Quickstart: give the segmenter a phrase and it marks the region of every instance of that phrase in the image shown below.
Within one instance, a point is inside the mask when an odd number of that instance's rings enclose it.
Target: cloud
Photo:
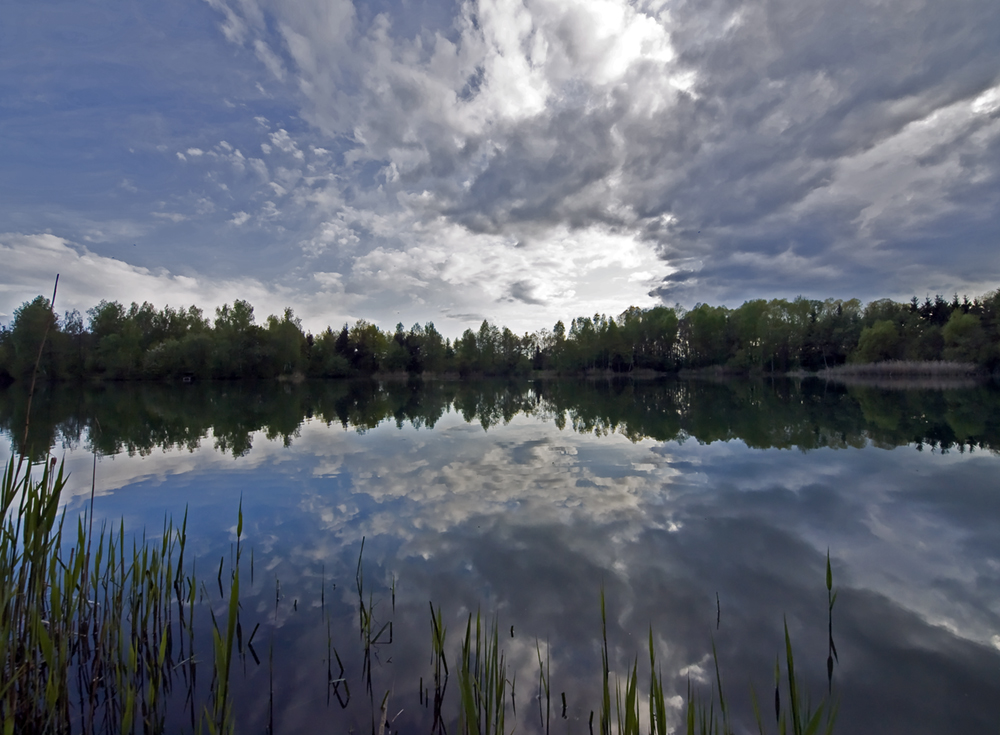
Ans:
[[[223,280],[203,278],[134,266],[115,258],[102,256],[57,236],[45,234],[0,233],[0,251],[7,273],[7,284],[0,291],[0,312],[9,316],[18,306],[40,294],[50,295],[55,274],[60,274],[56,306],[59,313],[74,309],[84,312],[102,299],[119,301],[125,303],[151,301],[156,307],[197,305],[211,315],[215,307],[239,299],[248,299],[256,308],[258,314],[281,313],[284,306],[294,303],[288,290],[265,285],[260,281],[250,278]],[[303,313],[315,316],[307,301]]]
[[[286,77],[284,67],[281,61],[264,41],[257,38],[254,42],[254,50],[258,58],[277,80],[282,80]]]
[[[273,146],[301,161],[304,159],[304,153],[300,150],[295,142],[285,129],[280,129],[271,133],[269,137]]]
[[[534,296],[535,286],[530,282],[526,280],[520,280],[510,284],[508,292],[510,298],[518,300],[528,304],[542,305],[544,302]]]
[[[549,237],[527,242],[488,233],[471,233],[459,225],[442,221],[426,227],[415,226],[408,248],[380,247],[354,258],[346,281],[348,289],[401,303],[439,299],[438,294],[448,294],[449,302],[440,323],[453,332],[465,324],[458,314],[483,312],[485,304],[489,315],[503,309],[503,323],[518,332],[538,329],[541,315],[543,324],[571,316],[600,312],[618,314],[622,300],[641,306],[652,306],[648,282],[633,278],[633,274],[665,269],[648,246],[636,238],[598,226],[574,231],[567,228],[549,233]]]
[[[334,272],[318,272],[313,274],[313,277],[325,292],[343,292],[344,290],[342,275]]]
[[[185,215],[180,213],[162,212],[151,212],[152,216],[161,219],[176,223],[182,222],[189,218]]]
[[[397,204],[425,223],[439,217],[470,232],[547,241],[569,230],[607,228],[645,240],[664,262],[659,278],[698,260],[697,279],[670,278],[654,291],[662,299],[703,300],[800,291],[840,293],[852,287],[871,297],[947,282],[984,288],[1000,274],[1000,261],[983,250],[996,231],[997,165],[990,153],[1000,142],[995,88],[1000,77],[990,19],[1000,22],[1000,9],[985,0],[965,0],[950,9],[927,4],[914,9],[900,0],[877,4],[824,2],[806,9],[794,2],[635,4],[610,0],[532,1],[519,4],[488,1],[460,5],[449,26],[419,30],[395,22],[393,12],[363,20],[348,3],[309,2],[259,11],[274,15],[292,74],[306,99],[305,118],[331,139],[350,140],[343,161],[354,168],[377,162],[385,176],[369,189],[385,212]],[[301,157],[279,130],[270,136],[274,147]],[[962,252],[960,260],[940,255],[953,238]],[[949,233],[949,225],[971,217],[978,225]]]

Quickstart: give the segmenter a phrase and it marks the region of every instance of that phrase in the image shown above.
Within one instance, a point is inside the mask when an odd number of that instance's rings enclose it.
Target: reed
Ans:
[[[477,611],[473,635],[472,614],[469,615],[461,651],[461,664],[458,677],[460,696],[459,705],[458,732],[464,735],[501,735],[505,734],[507,684],[514,682],[507,679],[507,667],[505,655],[499,646],[498,621],[494,617],[487,631]]]
[[[446,728],[443,706],[448,682],[450,675],[445,650],[447,630],[445,625],[440,607],[435,611],[433,604],[429,602],[430,606],[432,629],[432,661],[434,692],[433,697],[433,718],[431,732],[437,734],[444,735]],[[430,704],[430,693],[423,690],[423,702],[426,707]]]
[[[639,696],[640,688],[637,656],[626,673],[624,683],[619,679],[615,682],[613,701],[611,697],[609,651],[607,636],[606,607],[604,592],[602,587],[600,598],[602,625],[602,701],[599,721],[600,735],[639,735],[642,731],[642,709]],[[650,678],[647,707],[647,732],[651,735],[658,735],[674,732],[667,718],[667,705],[664,693],[662,669],[657,668],[653,632],[650,626],[648,637],[648,650],[650,666]],[[615,704],[612,713],[612,700]],[[692,698],[689,691],[689,703]]]
[[[241,542],[243,525],[242,498],[238,510],[237,536],[235,555],[235,561],[232,567],[226,611],[225,627],[221,627],[214,611],[210,608],[212,624],[213,652],[213,677],[211,687],[211,709],[206,705],[202,722],[211,735],[218,735],[235,732],[235,723],[229,693],[230,671],[233,658],[233,649],[234,639],[242,639],[239,617],[240,562],[242,551]],[[222,590],[221,579],[224,559],[220,559],[220,571],[219,575],[220,595]],[[243,648],[240,642],[239,651]]]
[[[193,600],[194,579],[183,572],[183,553],[186,540],[186,520],[180,529],[165,520],[160,540],[129,540],[123,527],[92,529],[92,509],[79,517],[73,530],[59,510],[59,499],[66,480],[62,468],[46,463],[40,479],[33,479],[29,468],[22,473],[13,457],[6,467],[0,485],[0,595],[0,728],[4,733],[65,732],[121,732],[163,730],[166,699],[178,678],[194,680],[189,648],[185,650],[186,608]]]
[[[974,363],[941,360],[929,361],[888,360],[874,363],[847,363],[819,370],[818,376],[830,379],[871,377],[878,378],[908,377],[917,378],[946,378],[981,377],[985,375],[984,369]]]
[[[550,655],[548,647],[546,645],[546,654],[543,661],[540,646],[536,640],[536,653],[539,669],[538,696],[540,725],[544,728],[546,735],[548,735],[550,726],[551,702],[550,682],[551,678]]]
[[[603,694],[599,722],[601,735],[638,735],[643,732],[658,735],[676,732],[667,715],[668,707],[664,693],[662,670],[657,666],[653,632],[651,627],[648,634],[649,680],[646,723],[643,728],[638,657],[634,659],[623,679],[616,679],[613,700],[606,625],[606,608],[603,589],[601,593]],[[783,683],[780,660],[775,663],[775,713],[777,732],[781,735],[831,735],[838,714],[832,684],[833,660],[837,657],[832,632],[832,611],[836,596],[828,551],[826,573],[829,613],[829,652],[828,666],[829,686],[828,697],[821,700],[814,710],[803,696],[802,685],[795,671],[793,648],[786,622],[784,629],[785,675]],[[725,693],[717,649],[713,640],[712,646],[715,680],[707,696],[694,689],[688,681],[685,711],[682,730],[688,735],[732,735],[734,731]],[[756,692],[751,683],[750,690],[751,702],[760,735],[767,733],[761,714]],[[781,708],[782,690],[785,694],[786,708]]]

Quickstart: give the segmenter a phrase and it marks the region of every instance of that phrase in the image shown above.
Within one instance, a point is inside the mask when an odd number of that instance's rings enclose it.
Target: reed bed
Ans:
[[[233,637],[238,625],[239,569],[233,569],[227,618],[220,624],[212,612],[214,649],[213,674],[207,687],[198,688],[194,632],[194,611],[201,598],[193,575],[185,572],[186,514],[179,528],[166,519],[158,539],[128,537],[123,524],[93,528],[93,505],[72,524],[59,509],[59,498],[66,481],[62,469],[47,463],[39,479],[33,479],[29,468],[12,458],[4,470],[0,491],[0,730],[3,734],[163,732],[185,712],[192,731],[232,732],[232,715],[228,692],[229,670],[233,655]]]
[[[820,370],[818,376],[829,379],[852,378],[916,378],[933,379],[986,377],[983,368],[973,363],[966,363],[951,361],[916,361],[891,360],[873,363],[848,363]]]

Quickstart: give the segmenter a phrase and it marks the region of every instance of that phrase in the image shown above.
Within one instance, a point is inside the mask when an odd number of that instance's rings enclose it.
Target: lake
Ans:
[[[681,722],[688,685],[708,698],[717,679],[712,644],[736,731],[755,731],[750,691],[752,683],[773,732],[774,666],[785,657],[784,623],[794,646],[796,670],[815,703],[828,694],[828,551],[838,596],[831,617],[837,654],[832,681],[840,733],[996,732],[1000,722],[1000,390],[993,386],[907,390],[788,380],[662,380],[641,381],[388,382],[63,386],[44,388],[34,399],[26,449],[38,460],[52,453],[72,473],[63,499],[70,517],[89,508],[93,481],[95,515],[156,538],[166,517],[188,517],[188,552],[194,556],[204,609],[222,602],[215,579],[221,562],[230,562],[242,502],[241,654],[232,684],[239,732],[369,731],[384,698],[394,732],[427,732],[433,725],[431,606],[441,611],[452,669],[470,612],[496,622],[515,692],[506,727],[528,732],[549,731],[586,733],[601,697],[601,590],[606,600],[610,671],[624,677],[638,654],[641,683],[647,680],[650,629],[675,722]],[[12,388],[0,393],[5,458],[25,425],[26,397]],[[364,654],[358,606],[372,612],[373,635],[391,621]],[[445,690],[448,732],[453,732],[457,684]],[[182,696],[171,721],[191,729]],[[538,685],[541,658],[549,695]]]

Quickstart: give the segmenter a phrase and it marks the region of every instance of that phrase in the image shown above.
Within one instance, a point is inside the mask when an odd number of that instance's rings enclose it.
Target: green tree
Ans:
[[[455,358],[458,370],[461,375],[466,376],[479,369],[480,359],[479,351],[476,334],[470,329],[466,329],[455,345]]]
[[[358,320],[349,332],[348,348],[349,358],[352,367],[361,374],[370,375],[378,371],[387,347],[387,339],[377,326],[364,320]]]
[[[226,304],[216,309],[216,317],[214,327],[216,331],[226,334],[243,334],[251,331],[254,326],[255,319],[253,306],[247,301],[238,299],[233,302],[232,306]]]
[[[768,304],[764,299],[746,301],[730,314],[730,325],[734,341],[734,352],[729,364],[733,367],[746,370],[762,370],[765,364],[765,347],[762,333],[765,327]]]
[[[476,342],[478,350],[478,362],[477,369],[486,374],[493,374],[501,372],[500,359],[502,355],[501,338],[500,330],[488,321],[484,319],[476,335]]]
[[[88,311],[92,348],[88,361],[88,369],[107,378],[118,380],[134,379],[141,376],[141,367],[143,363],[144,342],[148,342],[142,329],[149,324],[151,307],[146,310],[133,303],[128,311],[120,302],[103,300]]]
[[[82,379],[86,374],[86,360],[89,337],[83,322],[81,314],[76,309],[65,312],[61,329],[57,331],[53,344],[54,354],[56,363],[60,366],[59,371],[60,378],[67,379]]]
[[[686,366],[694,368],[725,364],[730,356],[727,334],[729,311],[725,306],[714,307],[704,304],[698,304],[695,308],[688,312],[680,322],[680,336],[683,347]]]
[[[901,354],[902,342],[897,326],[890,320],[880,320],[862,330],[857,348],[854,353],[852,361],[858,363],[869,363],[900,359]]]
[[[419,344],[420,356],[420,365],[423,371],[440,372],[446,369],[447,351],[445,341],[432,322],[428,322],[423,329],[422,339]],[[411,333],[417,328],[416,324]]]
[[[25,302],[15,310],[7,339],[7,370],[12,378],[19,380],[30,380],[37,360],[39,365],[38,376],[39,380],[54,380],[60,377],[60,369],[54,358],[51,340],[57,338],[58,322],[48,299],[41,295],[29,302]],[[39,360],[39,351],[47,331],[48,338]]]
[[[292,308],[285,308],[281,318],[271,314],[267,319],[266,338],[266,352],[270,365],[266,371],[268,378],[272,375],[288,375],[303,372],[306,366],[308,345],[307,340],[301,329],[301,320],[295,317]]]
[[[987,362],[989,358],[990,346],[986,333],[978,317],[970,313],[965,313],[960,309],[955,309],[941,331],[944,342],[943,358],[948,360],[981,364]]]
[[[235,300],[231,306],[227,304],[217,308],[213,332],[214,339],[210,361],[212,377],[227,379],[260,377],[260,369],[263,355],[261,331],[254,323],[255,319],[252,306],[246,300]]]
[[[342,350],[337,348],[340,341],[340,335],[334,333],[329,327],[315,339],[309,357],[309,374],[314,377],[331,378],[345,377],[350,374],[351,367]],[[347,337],[346,326],[343,331],[345,344],[344,351],[346,351]]]

